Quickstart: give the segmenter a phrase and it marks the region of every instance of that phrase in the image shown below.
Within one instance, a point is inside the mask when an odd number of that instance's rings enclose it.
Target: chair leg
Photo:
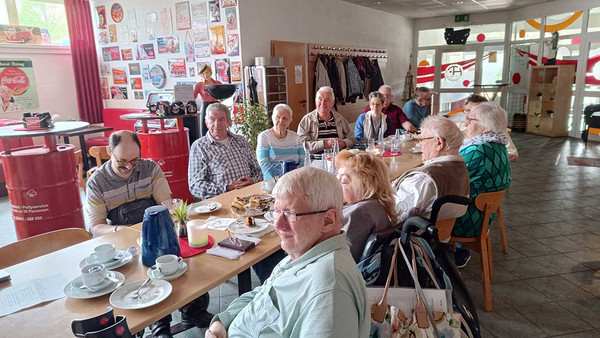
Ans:
[[[493,278],[493,263],[492,259],[491,240],[491,236],[488,235],[486,243],[487,245],[487,257],[489,269],[489,272],[490,282]]]
[[[504,254],[508,254],[508,248],[506,234],[505,226],[503,218],[503,215],[501,207],[500,207],[497,213],[498,223],[498,225],[500,230],[501,238],[502,250]]]
[[[487,312],[491,312],[493,308],[492,299],[491,289],[490,266],[490,261],[488,255],[488,244],[484,242],[480,244],[481,250],[480,254],[481,254],[480,258],[482,271],[482,282],[484,302],[484,308]],[[483,239],[487,242],[488,240]]]

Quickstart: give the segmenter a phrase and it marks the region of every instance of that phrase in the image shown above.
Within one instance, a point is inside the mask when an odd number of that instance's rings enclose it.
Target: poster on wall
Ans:
[[[114,61],[121,60],[120,55],[119,47],[117,46],[114,46],[110,47],[104,47],[102,48],[103,60],[106,61]]]
[[[225,84],[225,83],[229,83],[231,82],[230,75],[230,62],[228,58],[225,58],[221,59],[216,59],[215,62],[216,79],[221,82]]]
[[[131,89],[134,90],[141,90],[142,88],[142,79],[139,77],[131,77],[130,80]]]
[[[150,74],[151,82],[156,88],[161,89],[166,85],[166,81],[167,79],[165,70],[159,65],[154,65],[150,70]]]
[[[121,49],[122,60],[126,61],[131,60],[133,60],[133,54],[132,49],[128,48],[124,49]]]
[[[149,83],[151,82],[150,73],[150,68],[148,64],[144,64],[141,66],[142,78],[143,82],[145,83]]]
[[[138,42],[138,31],[135,29],[131,29],[130,32],[130,39],[132,43],[134,43]]]
[[[110,99],[110,95],[108,83],[108,79],[104,77],[102,78],[100,78],[101,92],[101,98],[104,99]]]
[[[173,78],[177,78],[186,77],[186,66],[185,59],[183,58],[174,58],[168,60],[169,75]]]
[[[228,34],[227,37],[227,54],[230,56],[239,56],[239,35],[237,34]]]
[[[219,1],[217,0],[210,0],[209,3],[210,21],[213,22],[220,22],[221,20],[220,8]]]
[[[191,2],[190,7],[191,5],[191,12],[192,24],[194,24],[194,22],[199,20],[206,19],[207,15],[206,1],[198,1],[196,0]]]
[[[51,37],[48,29],[42,28],[41,27],[40,32],[42,39],[42,44],[45,45],[51,45]]]
[[[117,86],[112,86],[111,89],[111,98],[114,99],[120,99],[120,100],[129,98],[128,97],[127,92],[127,87]]]
[[[104,31],[100,31],[98,34],[98,43],[101,44],[106,44],[109,42],[108,33],[105,29]]]
[[[224,26],[210,27],[210,37],[211,55],[226,54],[225,45],[225,33]]]
[[[194,45],[195,53],[196,58],[202,58],[209,57],[211,56],[210,45],[207,43],[199,43],[201,44],[196,44]]]
[[[188,1],[176,3],[175,4],[176,20],[177,30],[184,30],[191,29],[192,25],[191,24],[190,9]]]
[[[193,38],[195,42],[199,42],[208,41],[209,39],[208,21],[205,19],[200,19],[202,20],[195,21],[194,24],[192,31]]]
[[[232,8],[226,8],[225,11],[226,22],[227,24],[226,26],[227,30],[236,30],[238,29],[236,8],[234,7]]]
[[[159,11],[159,17],[158,22],[160,25],[161,31],[159,35],[164,35],[171,34],[172,32],[172,23],[171,12],[171,8],[164,8],[160,10]]]
[[[0,59],[0,112],[12,112],[39,108],[39,103],[36,84],[33,67],[31,59]]]
[[[130,76],[137,75],[141,75],[141,71],[140,64],[138,63],[131,63],[128,65],[129,69],[129,74]]]
[[[113,82],[115,84],[127,84],[127,76],[126,69],[123,67],[114,67],[112,68]]]
[[[237,6],[237,0],[224,0],[222,1],[222,5],[224,8],[228,7],[232,7]]]
[[[195,77],[196,72],[195,71],[195,67],[193,66],[188,66],[188,69],[189,77]]]
[[[242,70],[241,61],[232,61],[231,64],[231,81],[234,82],[238,82],[242,80]]]
[[[97,28],[100,29],[106,29],[106,13],[105,6],[97,6],[96,9],[98,19],[98,23]]]
[[[123,7],[118,3],[114,3],[111,7],[111,16],[112,20],[116,23],[120,23],[122,21],[123,17]]]
[[[109,41],[110,43],[114,43],[118,42],[117,32],[117,28],[115,24],[112,24],[108,26],[109,28]]]
[[[153,43],[149,43],[147,44],[142,44],[138,45],[137,52],[137,60],[144,60],[155,59],[154,47]]]
[[[19,26],[7,25],[0,25],[0,43],[25,44],[42,44],[43,40],[40,28],[36,27]]]
[[[169,53],[178,53],[180,52],[179,43],[179,39],[176,35],[171,37],[159,38],[157,40],[158,54]]]
[[[134,99],[137,100],[143,100],[144,98],[144,92],[142,91],[134,91]]]
[[[129,30],[127,25],[122,25],[118,28],[119,34],[119,38],[120,44],[125,44],[123,45],[129,44]]]
[[[106,63],[100,63],[100,75],[103,76],[109,76],[111,73],[111,69],[110,64]]]
[[[195,60],[195,54],[194,45],[192,41],[187,41],[187,37],[184,46],[185,51],[186,59],[188,62],[194,62]]]
[[[136,9],[128,9],[127,12],[128,13],[127,18],[128,25],[131,27],[136,27],[138,26],[137,22],[137,18]]]

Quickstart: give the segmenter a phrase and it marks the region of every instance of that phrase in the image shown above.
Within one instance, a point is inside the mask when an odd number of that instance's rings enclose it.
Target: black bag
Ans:
[[[137,223],[142,222],[145,210],[149,207],[156,205],[156,203],[152,197],[148,199],[140,199],[125,203],[110,211],[107,216],[113,225],[128,225]]]

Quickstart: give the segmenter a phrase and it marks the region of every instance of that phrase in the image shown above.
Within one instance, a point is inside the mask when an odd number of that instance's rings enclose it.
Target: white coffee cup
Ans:
[[[84,266],[81,270],[82,278],[83,282],[86,286],[91,287],[96,286],[100,284],[106,279],[107,275],[107,270],[103,264],[95,263],[96,264],[91,264]]]
[[[116,253],[116,249],[115,245],[111,244],[105,244],[98,246],[94,249],[94,254],[93,252],[90,256],[92,260],[102,262],[100,263],[105,263],[109,262],[114,259]]]
[[[170,254],[161,256],[156,259],[156,264],[157,268],[163,276],[167,276],[173,274],[178,270],[180,262],[182,262],[182,258],[175,255]]]

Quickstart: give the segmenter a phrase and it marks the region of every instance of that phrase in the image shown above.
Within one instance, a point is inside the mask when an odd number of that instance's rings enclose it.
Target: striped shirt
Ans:
[[[332,115],[329,121],[325,121],[320,119],[319,117],[318,122],[319,122],[318,129],[318,139],[322,139],[337,138],[339,137],[338,134],[336,126],[335,120],[332,113]]]
[[[171,192],[167,181],[161,169],[154,161],[146,159],[142,159],[133,170],[132,174],[126,179],[119,176],[115,173],[110,165],[112,160],[106,162],[91,176],[87,183],[86,202],[86,211],[92,225],[99,221],[106,222],[107,216],[110,211],[124,204],[135,200],[142,199],[154,198],[155,202],[159,203],[170,198]]]
[[[193,143],[190,151],[188,171],[188,180],[190,192],[196,197],[209,198],[226,192],[226,186],[236,180],[244,176],[252,178],[255,182],[262,181],[262,174],[258,163],[254,155],[254,151],[248,142],[244,137],[228,132],[229,144],[218,142],[211,137],[209,133],[205,136],[197,140]]]
[[[295,160],[299,168],[304,166],[304,159],[305,153],[302,142],[299,135],[292,131],[288,130],[286,136],[282,139],[275,136],[271,129],[267,129],[258,135],[256,152],[258,161],[262,171],[265,180],[274,177],[280,173],[281,161],[288,160]]]

